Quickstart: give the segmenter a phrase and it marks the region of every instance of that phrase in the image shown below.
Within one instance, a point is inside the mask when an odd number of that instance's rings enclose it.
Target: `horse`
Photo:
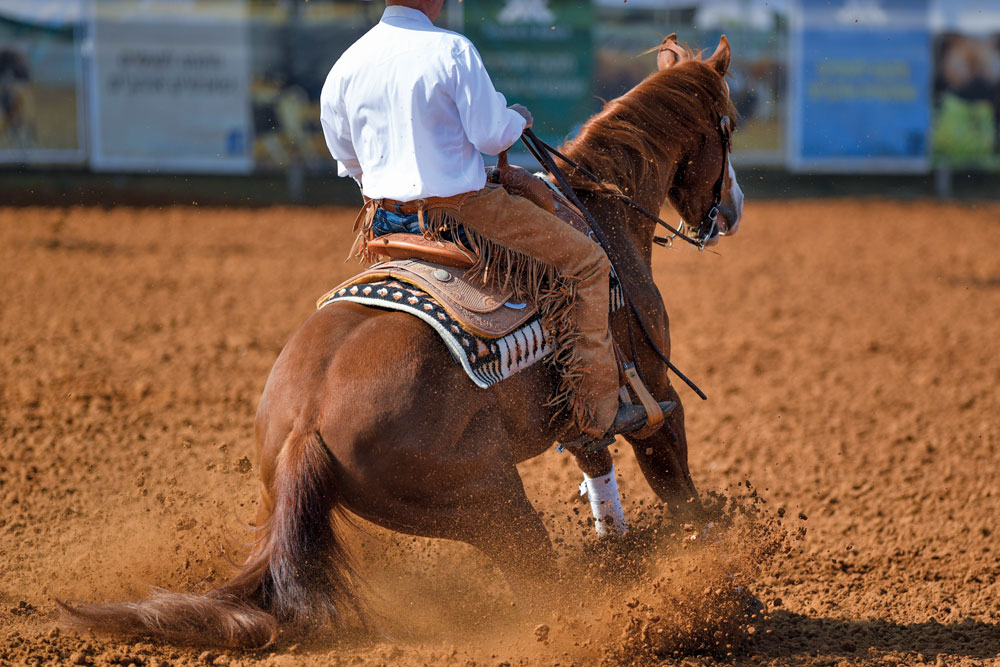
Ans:
[[[397,532],[466,542],[488,555],[513,585],[556,577],[555,553],[542,522],[525,493],[516,466],[575,434],[567,419],[554,419],[546,400],[558,383],[557,373],[549,364],[537,364],[487,389],[475,390],[430,327],[406,314],[341,301],[319,309],[295,332],[275,362],[258,405],[255,427],[260,484],[256,542],[235,577],[202,595],[161,592],[137,603],[62,605],[71,622],[114,633],[150,635],[168,640],[252,647],[271,644],[281,631],[364,620],[358,579],[333,519],[348,513]],[[725,79],[732,53],[724,35],[710,58],[695,54],[670,35],[659,47],[657,71],[591,118],[560,152],[579,167],[566,167],[583,203],[604,226],[620,279],[633,296],[635,308],[616,311],[611,322],[614,337],[632,356],[652,395],[678,403],[661,428],[647,437],[626,436],[648,483],[660,499],[677,514],[702,507],[688,467],[683,408],[659,354],[670,355],[668,318],[649,271],[657,223],[621,198],[626,195],[642,208],[659,210],[667,200],[686,221],[712,221],[713,239],[737,231],[743,200],[729,158],[729,138],[720,129],[734,113]],[[581,470],[592,478],[610,473],[613,463],[609,451],[570,450]],[[636,338],[637,310],[649,325],[649,340]],[[596,184],[583,175],[585,169],[599,178]]]

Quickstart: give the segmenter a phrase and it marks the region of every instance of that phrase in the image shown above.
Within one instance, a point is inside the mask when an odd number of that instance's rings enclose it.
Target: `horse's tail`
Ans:
[[[349,611],[363,621],[362,611],[355,593],[356,578],[343,545],[331,528],[331,511],[339,509],[341,500],[334,483],[334,459],[318,433],[290,433],[277,457],[273,486],[262,493],[261,504],[271,510],[245,563],[233,579],[203,594],[185,594],[156,590],[150,598],[138,602],[70,605],[59,603],[69,624],[117,634],[141,634],[184,643],[208,643],[257,648],[274,642],[279,628],[298,629],[326,622],[341,622]]]

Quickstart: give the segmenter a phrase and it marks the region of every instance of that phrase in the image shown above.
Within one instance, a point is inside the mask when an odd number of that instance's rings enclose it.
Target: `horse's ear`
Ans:
[[[728,40],[726,36],[722,35],[718,46],[714,53],[706,62],[712,66],[722,77],[727,74],[731,61],[731,48]]]
[[[658,50],[657,63],[658,70],[662,71],[672,66],[681,60],[686,56],[685,50],[678,44],[676,33],[672,33],[664,38]]]

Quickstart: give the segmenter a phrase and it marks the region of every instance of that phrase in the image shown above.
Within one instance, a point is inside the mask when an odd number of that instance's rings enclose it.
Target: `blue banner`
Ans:
[[[928,25],[928,0],[802,0],[800,22],[791,58],[791,85],[790,162],[794,168],[805,170],[919,171],[928,169],[931,119],[931,37]]]

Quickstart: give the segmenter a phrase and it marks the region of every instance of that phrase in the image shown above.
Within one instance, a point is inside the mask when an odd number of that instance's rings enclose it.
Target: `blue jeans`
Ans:
[[[403,233],[422,234],[419,225],[417,214],[401,214],[382,208],[376,208],[372,224],[373,233],[374,237],[395,233]],[[460,244],[468,248],[468,242],[464,230],[460,228],[457,234]],[[455,241],[451,232],[443,232],[442,239],[446,241]]]
[[[395,213],[382,208],[376,208],[372,225],[374,236],[378,236],[395,233],[408,233],[421,234],[419,227],[417,214],[411,214],[407,215]]]

